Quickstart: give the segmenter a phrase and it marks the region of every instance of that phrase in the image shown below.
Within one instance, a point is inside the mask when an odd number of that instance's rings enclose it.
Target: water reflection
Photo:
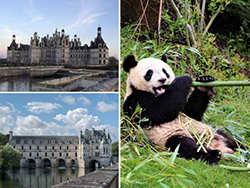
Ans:
[[[63,169],[54,168],[48,169],[39,168],[33,169],[21,168],[18,170],[12,170],[7,173],[0,181],[0,188],[48,188],[52,186],[53,185],[58,184],[62,182],[82,176],[88,173],[93,171],[95,169],[86,169],[82,168],[70,169],[71,168]]]

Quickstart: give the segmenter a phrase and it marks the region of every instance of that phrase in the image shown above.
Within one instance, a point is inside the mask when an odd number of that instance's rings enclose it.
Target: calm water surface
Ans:
[[[36,86],[36,83],[39,82],[51,80],[56,79],[58,79],[58,77],[53,77],[39,78],[35,78],[28,76],[20,76],[16,77],[10,77],[0,78],[0,91],[41,91],[40,89],[38,90]],[[98,83],[98,81],[82,80],[81,82],[81,86],[85,88]]]
[[[82,168],[70,169],[71,168],[63,169],[53,168],[49,169],[37,168],[35,169],[21,168],[18,170],[12,170],[7,173],[5,177],[2,177],[2,179],[0,179],[0,188],[48,188],[52,186],[53,185],[58,184],[62,182],[82,176],[90,172],[94,171],[94,169],[86,169]]]

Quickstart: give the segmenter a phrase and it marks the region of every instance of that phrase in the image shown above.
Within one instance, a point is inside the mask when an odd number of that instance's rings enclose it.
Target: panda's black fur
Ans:
[[[142,122],[141,125],[143,128],[150,127],[150,131],[148,133],[149,140],[161,146],[165,146],[173,152],[180,143],[179,151],[179,155],[187,159],[199,159],[207,161],[210,164],[217,163],[221,157],[221,152],[233,153],[238,148],[236,142],[227,134],[221,130],[215,130],[200,122],[204,113],[213,94],[213,88],[196,87],[188,99],[188,97],[192,84],[192,80],[190,77],[186,76],[175,77],[170,66],[166,67],[166,57],[164,54],[160,60],[153,58],[147,58],[137,62],[133,55],[128,55],[123,62],[123,67],[124,71],[129,72],[127,83],[127,87],[126,96],[124,100],[123,109],[125,115],[132,116],[138,104],[142,107],[141,119],[145,117],[150,120],[147,122]],[[203,127],[214,132],[215,135],[212,141],[213,146],[206,148],[207,152],[202,150],[197,151],[198,147],[199,147],[194,139],[187,135],[185,131],[179,129],[178,117],[181,112],[194,119],[194,124],[201,133]],[[214,78],[210,76],[197,77],[197,81],[204,82],[214,81]],[[188,121],[188,118],[184,118],[184,121]],[[170,86],[165,85],[171,82]],[[153,87],[155,83],[156,87]]]

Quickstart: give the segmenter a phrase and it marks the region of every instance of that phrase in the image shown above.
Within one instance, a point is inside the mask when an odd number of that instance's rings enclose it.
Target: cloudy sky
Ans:
[[[82,44],[90,44],[90,41],[94,39],[97,35],[97,27],[102,27],[102,35],[110,50],[110,56],[114,56],[118,59],[118,0],[9,0],[5,1],[1,1],[0,12],[0,58],[7,57],[7,46],[9,46],[12,40],[12,35],[15,34],[17,43],[30,44],[30,38],[36,30],[39,36],[43,37],[48,34],[51,36],[54,32],[56,28],[60,31],[65,28],[65,34],[69,35],[71,40],[76,33],[81,40]]]
[[[118,94],[60,94],[12,94],[8,94],[1,94],[0,99],[0,132],[6,134],[11,130],[13,131],[14,135],[79,135],[80,130],[90,129],[94,128],[100,130],[105,129],[110,133],[113,142],[118,140],[118,127],[119,123],[118,106]]]

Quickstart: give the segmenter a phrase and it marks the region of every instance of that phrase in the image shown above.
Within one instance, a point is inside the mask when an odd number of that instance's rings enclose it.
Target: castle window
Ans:
[[[39,153],[37,153],[37,157],[39,157]]]
[[[77,152],[75,152],[75,157],[77,157]]]
[[[99,49],[99,53],[100,52],[103,50]]]
[[[37,146],[37,150],[39,150],[39,146]]]
[[[45,150],[47,150],[47,146],[45,146]]]
[[[104,59],[106,56],[104,53],[103,55]]]
[[[69,144],[69,141],[67,139],[66,144]]]
[[[22,145],[21,149],[23,150],[24,148]]]
[[[98,149],[98,146],[96,146],[96,149]]]
[[[60,146],[59,148],[61,151],[62,147],[62,146]]]
[[[16,140],[14,140],[11,142],[15,144],[16,142]]]
[[[41,142],[38,140],[35,142],[38,144]]]
[[[54,153],[52,153],[52,157],[54,157]]]
[[[60,158],[62,155],[61,151],[59,154]]]
[[[76,144],[78,144],[78,141],[76,140],[73,142]]]
[[[51,143],[54,144],[55,142],[55,140],[52,140]]]
[[[21,140],[22,145],[24,142],[24,140]]]
[[[30,158],[32,155],[31,151],[29,154]]]
[[[67,146],[67,150],[69,150],[69,146]]]
[[[75,150],[77,150],[77,146],[75,146]]]
[[[33,143],[32,142],[32,140],[29,140],[29,144]]]
[[[101,62],[103,61],[99,60],[99,64],[101,64]]]
[[[62,144],[62,142],[63,141],[59,140],[59,144]]]
[[[66,153],[67,158],[68,157],[68,153]]]
[[[29,146],[30,151],[31,150],[31,146]]]
[[[99,58],[101,58],[101,54],[99,54]]]
[[[52,150],[54,150],[54,146],[52,146]]]
[[[47,152],[45,152],[45,156],[47,157]]]
[[[104,59],[103,63],[105,64],[106,62]]]
[[[15,146],[12,147],[15,149]]]
[[[64,54],[62,55],[63,57],[64,59]]]
[[[65,52],[64,48],[63,51],[64,52]]]

